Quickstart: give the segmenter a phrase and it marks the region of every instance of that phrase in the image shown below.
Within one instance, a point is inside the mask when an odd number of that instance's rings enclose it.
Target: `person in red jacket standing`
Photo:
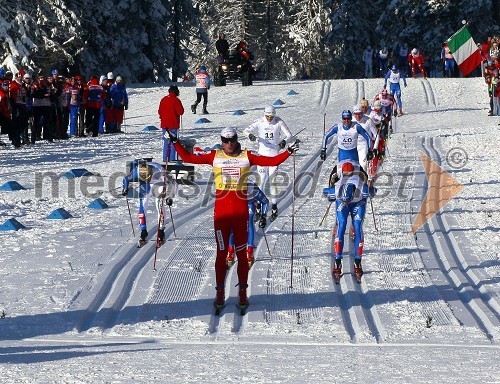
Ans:
[[[11,128],[11,107],[9,97],[9,82],[5,79],[0,85],[0,125],[2,133],[8,133],[10,138],[12,137]],[[0,145],[6,145],[1,140]],[[16,145],[16,148],[20,147]]]
[[[250,174],[250,170],[252,165],[267,166],[277,166],[286,160],[290,155],[298,150],[298,139],[287,150],[273,157],[257,155],[241,148],[235,127],[228,127],[223,129],[221,133],[222,149],[212,150],[205,154],[196,155],[189,152],[181,145],[176,137],[167,131],[180,157],[187,163],[212,165],[214,174],[215,193],[214,216],[214,226],[217,251],[215,263],[216,283],[216,298],[214,304],[219,312],[223,308],[225,297],[226,259],[230,233],[233,233],[236,254],[238,260],[239,304],[243,313],[249,305],[247,294],[249,265],[247,261],[246,250],[247,244],[249,219],[247,190],[248,186],[247,179]]]
[[[164,162],[176,160],[177,155],[176,151],[169,138],[167,130],[177,137],[181,117],[184,113],[184,108],[182,102],[178,97],[180,93],[178,87],[175,85],[171,85],[168,90],[168,95],[162,98],[159,105],[158,112],[160,118],[162,131],[163,131],[163,160]]]
[[[85,93],[87,99],[86,102],[85,117],[86,129],[88,133],[92,133],[93,138],[98,136],[101,107],[103,103],[105,96],[105,92],[103,88],[99,83],[97,76],[92,76],[87,86],[87,89]]]
[[[421,72],[424,79],[428,78],[427,77],[425,71],[423,67],[423,64],[425,60],[424,56],[417,48],[413,48],[411,52],[408,55],[408,61],[410,64],[412,73],[412,77],[415,78],[416,76],[416,68],[417,66],[420,72]]]

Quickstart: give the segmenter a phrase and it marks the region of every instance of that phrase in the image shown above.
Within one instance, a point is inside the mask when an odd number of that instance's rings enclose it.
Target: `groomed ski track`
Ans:
[[[399,316],[420,317],[422,328],[438,325],[454,327],[462,324],[466,332],[477,332],[477,342],[486,344],[498,342],[499,304],[481,284],[481,279],[472,272],[452,236],[442,239],[441,234],[451,232],[440,213],[413,237],[409,232],[427,186],[417,150],[422,148],[434,161],[438,156],[434,141],[407,134],[403,129],[407,118],[417,112],[430,113],[439,108],[439,95],[432,86],[432,80],[408,79],[414,84],[413,96],[423,99],[429,110],[412,112],[396,120],[383,170],[402,183],[379,187],[379,195],[373,201],[378,231],[374,229],[371,208],[367,206],[364,229],[365,235],[364,275],[359,285],[352,275],[351,241],[346,233],[343,277],[337,286],[331,278],[331,240],[334,221],[334,208],[323,225],[319,225],[328,204],[321,194],[332,168],[336,150],[334,143],[330,141],[327,161],[318,161],[323,127],[317,123],[313,131],[298,136],[309,151],[301,150],[294,159],[290,157],[280,168],[291,181],[295,160],[296,198],[292,198],[292,187],[289,182],[279,198],[279,218],[265,228],[270,250],[269,255],[261,230],[256,228],[256,262],[249,274],[249,308],[246,316],[240,316],[237,306],[237,263],[228,272],[226,287],[226,305],[219,317],[213,314],[215,248],[212,225],[212,205],[201,198],[194,199],[191,206],[176,211],[174,206],[175,238],[167,215],[167,242],[158,252],[157,272],[152,271],[154,240],[138,250],[133,238],[121,246],[113,256],[116,263],[100,273],[86,292],[75,300],[73,306],[84,311],[76,330],[80,332],[102,332],[119,335],[136,322],[160,321],[169,326],[186,329],[186,338],[194,337],[213,342],[264,342],[258,329],[285,325],[296,331],[290,335],[279,334],[274,342],[293,342],[299,333],[306,344],[317,342],[307,338],[307,327],[323,329],[328,336],[320,343],[358,344],[391,343],[394,334],[405,334],[405,342],[419,341],[419,329],[397,330]],[[363,80],[317,81],[317,107],[322,111],[349,109],[361,98],[374,96],[382,87]],[[291,227],[292,205],[295,219],[293,272],[291,268]],[[391,275],[405,277],[406,283],[394,283]],[[327,131],[338,118],[327,115]],[[387,231],[387,222],[399,231]],[[316,230],[311,230],[311,223],[316,223]],[[156,233],[153,226],[150,236]]]

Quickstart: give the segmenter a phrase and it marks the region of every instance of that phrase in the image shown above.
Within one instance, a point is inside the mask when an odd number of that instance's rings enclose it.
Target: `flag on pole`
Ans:
[[[463,75],[465,76],[472,72],[477,66],[481,64],[482,59],[481,54],[466,26],[465,26],[447,40],[447,44]]]

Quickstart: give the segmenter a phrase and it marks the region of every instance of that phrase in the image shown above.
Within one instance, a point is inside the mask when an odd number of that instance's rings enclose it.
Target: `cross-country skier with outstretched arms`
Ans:
[[[136,165],[128,175],[123,178],[123,186],[122,195],[127,196],[131,182],[139,182],[139,210],[138,215],[141,232],[139,245],[143,245],[146,241],[148,235],[146,215],[149,198],[152,194],[157,199],[156,206],[158,213],[158,221],[160,226],[159,233],[159,240],[164,243],[164,223],[161,219],[165,217],[165,204],[170,207],[177,190],[177,183],[167,174],[165,169],[161,164],[154,162],[147,162]],[[161,202],[162,197],[165,201],[163,207],[163,212],[160,212]],[[164,193],[164,182],[166,187]],[[167,177],[166,184],[164,178]]]
[[[335,264],[332,272],[337,284],[341,275],[344,241],[344,236],[347,226],[348,218],[351,217],[354,228],[354,270],[356,277],[359,282],[363,273],[361,262],[363,249],[364,239],[363,231],[362,227],[366,209],[366,203],[368,196],[373,197],[376,192],[375,188],[368,187],[365,173],[361,171],[358,165],[346,161],[342,164],[340,180],[332,187],[323,189],[323,194],[327,197],[329,201],[336,201],[336,207],[337,230],[335,234],[334,246]]]
[[[285,148],[288,143],[294,141],[291,133],[285,122],[281,118],[276,115],[276,109],[272,106],[266,106],[264,112],[264,116],[260,118],[242,132],[252,141],[258,140],[259,144],[258,154],[266,156],[274,156],[278,154],[280,149]],[[266,183],[269,179],[270,186],[271,215],[270,220],[274,221],[278,215],[277,200],[278,191],[276,183],[273,176],[278,167],[262,167],[258,166],[257,169],[260,181],[259,187],[264,192]],[[260,211],[258,207],[256,215],[257,221],[260,216]],[[281,133],[284,133],[284,138],[281,138]]]
[[[250,173],[251,166],[255,165],[264,166],[277,166],[287,159],[291,154],[298,150],[298,141],[291,145],[287,150],[273,157],[261,156],[246,150],[241,149],[236,129],[232,127],[222,129],[221,133],[222,149],[213,150],[206,154],[195,155],[187,151],[178,141],[177,137],[169,135],[180,157],[187,163],[200,164],[209,164],[213,166],[215,190],[214,221],[215,238],[217,245],[217,252],[215,264],[216,280],[216,297],[215,302],[216,312],[220,311],[224,304],[225,297],[226,259],[230,233],[234,235],[236,253],[238,260],[239,304],[243,314],[248,306],[247,292],[249,267],[246,258],[246,245],[248,237],[248,184],[247,180]]]
[[[359,135],[363,136],[369,148],[371,146],[370,138],[364,129],[357,123],[352,121],[352,113],[348,110],[344,110],[342,113],[342,123],[338,123],[333,125],[323,138],[323,146],[320,155],[321,160],[325,160],[328,141],[330,137],[336,134],[337,136],[338,158],[339,165],[344,161],[352,161],[359,165],[359,158],[357,148]]]
[[[390,69],[385,76],[384,84],[384,88],[388,87],[387,86],[387,82],[391,83],[390,84],[390,92],[391,96],[395,98],[397,102],[398,106],[398,114],[399,116],[403,115],[402,107],[401,92],[400,80],[402,79],[405,87],[407,87],[406,77],[399,71],[394,64]]]

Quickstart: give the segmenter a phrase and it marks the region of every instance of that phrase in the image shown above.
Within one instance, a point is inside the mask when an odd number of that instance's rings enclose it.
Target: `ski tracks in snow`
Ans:
[[[427,104],[434,109],[437,109],[436,97],[433,89],[430,82],[429,83],[428,79],[424,79],[426,80],[419,78],[419,80],[422,86],[424,93],[425,100],[426,104]]]
[[[500,306],[498,302],[486,289],[481,280],[475,273],[470,263],[475,262],[469,260],[463,255],[443,212],[437,212],[417,233],[417,239],[424,264],[432,281],[436,286],[444,301],[448,303],[458,321],[465,326],[480,329],[492,343],[498,343],[500,336]],[[426,155],[433,160],[436,164],[441,165],[441,157],[436,147],[436,138],[422,138],[421,145]],[[437,185],[433,186],[437,192],[431,196],[435,199],[447,199],[440,193],[447,188],[441,186],[442,178],[437,178]],[[421,181],[423,186],[422,196],[429,186],[427,179]]]
[[[109,271],[103,271],[98,275],[103,277],[96,277],[86,295],[80,295],[79,300],[73,304],[85,307],[84,314],[76,327],[80,333],[94,327],[100,327],[104,329],[108,329],[115,325],[121,316],[123,322],[129,322],[137,319],[141,312],[140,308],[126,309],[127,303],[132,302],[135,294],[142,294],[141,299],[136,302],[141,306],[146,298],[144,292],[136,292],[136,288],[142,286],[138,281],[145,270],[151,271],[153,267],[152,263],[155,250],[155,244],[157,225],[150,230],[152,240],[141,248],[137,248],[136,242],[127,242],[115,255],[117,262],[111,265]],[[190,207],[178,213],[178,218],[175,222],[176,230],[180,230],[184,227],[193,225],[192,220],[211,208],[211,206],[203,206],[196,208]],[[167,239],[173,235],[172,225],[168,221],[164,232]],[[167,241],[160,250],[159,254],[163,253],[163,247],[167,248],[171,242]],[[147,279],[151,281],[150,272]]]

